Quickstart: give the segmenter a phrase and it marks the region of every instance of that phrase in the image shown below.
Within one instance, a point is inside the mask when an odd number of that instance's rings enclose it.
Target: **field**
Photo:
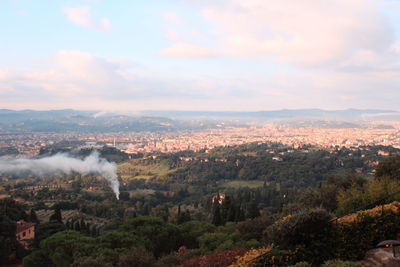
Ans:
[[[252,181],[240,180],[234,180],[236,181],[231,181],[223,183],[218,187],[223,188],[243,188],[241,187],[255,188],[262,187],[264,183],[264,181],[250,180]]]
[[[154,161],[154,162],[139,160],[130,160],[132,161],[125,162],[118,165],[118,175],[123,179],[149,179],[153,178],[162,179],[167,179],[169,173],[176,171],[178,169],[170,169],[167,163],[163,161]]]

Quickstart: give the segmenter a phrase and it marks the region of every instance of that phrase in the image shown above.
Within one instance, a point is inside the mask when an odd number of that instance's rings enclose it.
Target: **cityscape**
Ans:
[[[30,157],[38,155],[41,148],[61,142],[68,141],[76,145],[69,147],[74,149],[89,148],[100,148],[105,145],[115,147],[128,154],[149,153],[155,152],[172,153],[181,151],[192,150],[196,152],[222,146],[232,146],[256,142],[261,143],[272,142],[281,143],[296,148],[306,145],[311,145],[327,149],[338,147],[357,148],[361,146],[392,146],[400,149],[400,122],[375,122],[370,127],[362,128],[352,128],[336,129],[308,127],[304,128],[296,128],[269,124],[262,127],[251,126],[244,128],[230,127],[222,129],[214,129],[190,131],[164,132],[122,132],[100,133],[79,133],[75,132],[65,133],[35,133],[16,135],[0,135],[0,148],[5,149],[11,147],[18,151],[18,157]],[[382,129],[375,125],[391,125]]]

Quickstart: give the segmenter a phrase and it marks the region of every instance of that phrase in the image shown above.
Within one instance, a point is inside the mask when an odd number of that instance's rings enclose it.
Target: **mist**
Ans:
[[[26,172],[41,176],[54,174],[60,172],[68,175],[75,171],[83,175],[92,174],[99,174],[107,180],[117,199],[119,199],[119,183],[116,172],[117,171],[117,167],[115,163],[99,157],[99,153],[96,151],[83,159],[74,158],[64,153],[60,153],[53,156],[36,159],[0,159],[0,173],[11,174],[16,174]]]

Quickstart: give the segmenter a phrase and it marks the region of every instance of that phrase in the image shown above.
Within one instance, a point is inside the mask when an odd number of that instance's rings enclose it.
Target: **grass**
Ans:
[[[221,188],[243,188],[241,187],[255,188],[262,187],[264,183],[264,181],[260,181],[254,180],[250,181],[244,180],[236,180],[232,181],[226,182],[218,186]]]
[[[130,197],[134,197],[138,198],[142,197],[146,197],[146,196],[154,194],[157,191],[150,189],[138,189],[129,191],[128,190]]]
[[[152,178],[163,179],[167,179],[169,173],[176,171],[176,169],[170,169],[167,163],[163,161],[157,161],[153,162],[149,161],[145,161],[136,159],[137,160],[133,160],[119,164],[117,173],[118,172],[119,176],[123,179],[148,179]]]

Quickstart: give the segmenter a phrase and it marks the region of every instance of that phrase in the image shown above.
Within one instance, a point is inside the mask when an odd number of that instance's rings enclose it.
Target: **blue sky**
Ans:
[[[302,0],[297,1],[287,0],[272,1],[258,0],[160,0],[147,1],[72,0],[1,0],[0,8],[0,108],[21,109],[60,109],[64,108],[118,110],[172,109],[177,110],[266,110],[288,108],[319,108],[330,109],[361,108],[400,109],[400,44],[399,40],[400,2],[396,0],[328,0],[324,1]]]

